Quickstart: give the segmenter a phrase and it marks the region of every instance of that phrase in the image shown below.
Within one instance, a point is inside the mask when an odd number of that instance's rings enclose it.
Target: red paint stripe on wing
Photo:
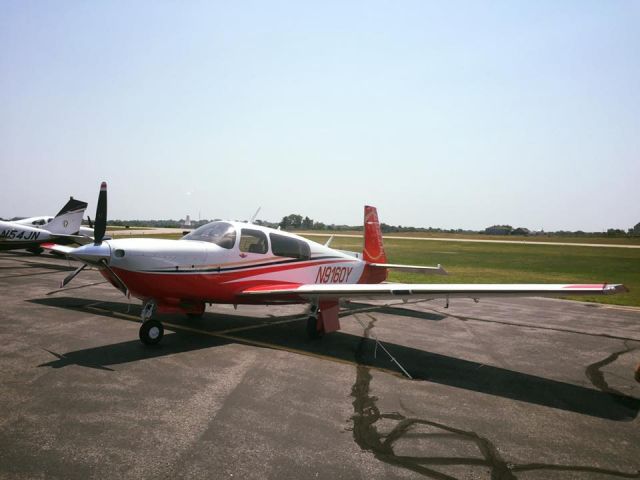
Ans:
[[[568,289],[602,289],[607,285],[605,284],[578,284],[574,285],[568,285],[563,287],[563,288]]]

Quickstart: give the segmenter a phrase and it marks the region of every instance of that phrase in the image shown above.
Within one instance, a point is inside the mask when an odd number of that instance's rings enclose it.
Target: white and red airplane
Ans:
[[[81,231],[81,224],[87,203],[71,197],[55,217],[44,216],[40,217],[32,217],[15,221],[0,221],[0,250],[26,249],[34,254],[38,254],[42,252],[41,244],[55,241],[62,244],[71,243],[86,243],[92,240]]]
[[[362,254],[333,249],[290,233],[242,222],[216,221],[200,227],[179,240],[149,239],[144,238],[103,240],[106,227],[107,187],[104,181],[101,186],[95,221],[95,243],[75,248],[53,245],[46,246],[84,263],[63,280],[61,288],[88,265],[97,267],[105,278],[126,295],[132,295],[143,301],[139,337],[144,344],[156,344],[161,340],[164,330],[162,324],[152,317],[155,311],[162,313],[181,312],[194,317],[202,316],[207,303],[240,304],[310,304],[307,332],[312,337],[339,330],[339,303],[341,299],[428,299],[461,297],[472,298],[504,296],[552,296],[612,294],[627,291],[622,284],[411,284],[383,283],[389,270],[444,274],[442,267],[431,267],[389,264],[386,257],[376,209],[365,205],[364,232],[364,249]]]

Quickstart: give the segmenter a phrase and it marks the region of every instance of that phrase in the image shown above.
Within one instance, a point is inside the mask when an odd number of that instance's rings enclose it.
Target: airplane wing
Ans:
[[[427,299],[444,298],[479,298],[508,296],[523,297],[555,297],[575,295],[600,295],[627,292],[627,288],[621,284],[406,284],[384,283],[382,284],[289,284],[253,287],[244,290],[241,295],[246,296],[267,297],[275,300],[297,298],[308,300],[317,299],[327,300],[332,299],[378,299],[401,298]]]

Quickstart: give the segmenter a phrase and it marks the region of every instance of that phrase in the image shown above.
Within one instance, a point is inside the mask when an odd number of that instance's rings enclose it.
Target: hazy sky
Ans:
[[[184,218],[248,218],[262,205],[260,218],[275,220],[294,212],[330,223],[360,224],[363,204],[377,205],[382,221],[392,224],[478,229],[504,223],[532,228],[601,230],[609,227],[628,228],[640,222],[640,1],[457,1],[187,2],[85,2],[0,0],[0,216],[55,214],[70,194],[89,202],[89,213],[93,216],[100,180],[109,182],[109,218]]]

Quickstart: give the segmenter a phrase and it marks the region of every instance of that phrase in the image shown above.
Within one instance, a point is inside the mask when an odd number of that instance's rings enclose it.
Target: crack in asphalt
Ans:
[[[604,392],[614,395],[614,400],[620,401],[620,397],[624,398],[625,394],[609,386],[604,377],[604,374],[601,369],[605,366],[615,362],[620,356],[631,352],[638,349],[638,347],[630,347],[626,341],[624,341],[625,349],[611,353],[610,355],[603,359],[587,366],[585,370],[585,373],[587,377],[595,387]]]
[[[407,417],[398,412],[381,413],[377,405],[378,398],[370,394],[370,387],[372,379],[371,368],[363,363],[364,350],[371,331],[377,319],[373,315],[367,314],[370,320],[355,351],[356,369],[356,378],[351,390],[354,412],[351,418],[353,439],[362,450],[372,452],[377,459],[388,464],[404,468],[436,480],[457,480],[454,476],[429,468],[435,466],[470,466],[485,467],[490,470],[491,480],[517,480],[516,473],[537,470],[594,473],[620,478],[640,478],[640,471],[631,473],[582,465],[565,465],[538,463],[514,464],[505,461],[494,444],[487,438],[480,435],[473,431],[468,431],[425,419]],[[475,444],[481,455],[477,457],[409,456],[396,454],[393,445],[401,439],[426,438],[437,439],[438,437],[455,439]],[[396,425],[386,434],[378,431],[376,424],[381,419],[397,421]],[[595,371],[630,350],[626,350],[612,355],[603,361],[596,363]],[[415,427],[425,426],[440,430],[432,433],[415,432]]]

